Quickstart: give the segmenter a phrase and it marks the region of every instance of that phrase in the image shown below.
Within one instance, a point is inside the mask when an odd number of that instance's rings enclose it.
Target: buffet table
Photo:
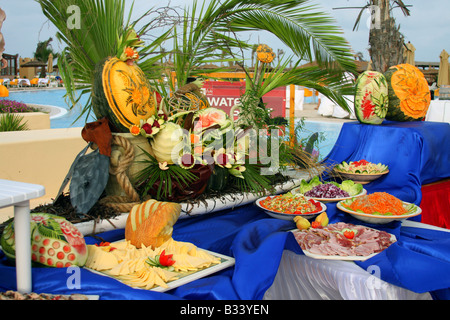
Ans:
[[[344,124],[334,147],[324,162],[331,165],[345,161],[353,161],[364,159],[374,163],[381,163],[389,166],[389,174],[372,182],[368,186],[368,192],[387,191],[403,201],[409,202],[420,206],[422,198],[422,186],[428,184],[443,180],[450,177],[450,124],[446,123],[422,121],[410,122],[398,122],[386,121],[381,125],[366,125],[356,122]],[[449,212],[437,211],[433,214],[442,215],[449,215]],[[421,221],[420,215],[415,220]]]
[[[68,282],[73,281],[74,270],[63,268],[32,268],[33,291],[60,294],[81,293],[89,295],[97,295],[102,299],[181,299],[208,300],[263,299],[266,292],[273,284],[279,268],[283,268],[282,254],[287,250],[297,255],[304,255],[290,232],[296,225],[292,222],[271,218],[252,203],[232,210],[226,210],[202,216],[179,220],[175,225],[173,238],[178,241],[188,241],[208,250],[236,258],[235,266],[184,285],[164,293],[131,288],[113,279],[89,271],[83,268],[79,270],[79,287],[68,288]],[[396,235],[399,241],[378,255],[364,262],[354,262],[361,271],[377,267],[382,280],[402,289],[395,288],[398,295],[386,295],[395,300],[407,297],[422,299],[427,291],[433,298],[450,299],[450,238],[448,232],[429,230],[424,234],[420,228],[402,227],[398,222],[382,228]],[[17,288],[14,280],[15,268],[0,252],[0,292]],[[125,230],[119,229],[99,234],[97,238],[86,237],[87,243],[93,244],[102,241],[115,241],[123,239]],[[344,212],[336,212],[336,207],[329,204],[327,212],[330,216],[330,223],[342,220],[352,220]],[[276,285],[278,281],[294,283],[295,279],[277,279]],[[283,298],[271,295],[271,299]],[[424,272],[424,270],[433,270],[433,272]]]
[[[295,228],[294,222],[271,218],[254,203],[234,208],[178,220],[174,227],[173,240],[190,242],[201,248],[235,258],[235,265],[226,269],[163,293],[132,288],[114,279],[94,273],[83,268],[76,272],[71,268],[32,268],[33,291],[60,294],[80,293],[97,296],[101,299],[152,299],[228,300],[291,299],[300,298],[292,291],[292,295],[278,294],[281,285],[302,286],[302,282],[310,276],[300,269],[295,272],[295,279],[292,273],[281,273],[292,264],[292,259],[323,266],[322,273],[328,279],[346,264],[352,271],[344,282],[328,284],[335,290],[354,293],[341,298],[400,299],[450,299],[450,232],[431,228],[422,228],[424,224],[402,226],[401,222],[394,222],[384,225],[371,225],[364,223],[337,209],[335,203],[327,203],[327,214],[332,224],[340,221],[365,225],[386,231],[396,236],[397,241],[385,250],[366,261],[345,262],[337,261],[338,268],[322,260],[308,261],[290,231]],[[405,201],[420,204],[421,198],[420,185],[448,177],[449,149],[441,147],[449,145],[449,124],[415,123],[387,123],[382,126],[373,126],[350,123],[344,125],[335,147],[330,153],[327,162],[337,162],[364,158],[388,164],[391,171],[388,175],[365,186],[368,192],[386,191]],[[0,291],[15,290],[15,267],[0,250]],[[112,242],[124,239],[124,229],[117,229],[86,238],[88,245],[104,241]],[[355,282],[354,278],[362,275],[370,279],[378,291],[372,295],[360,293],[368,283]],[[310,297],[314,299],[331,297],[319,293]],[[373,281],[372,274],[383,282]],[[293,290],[309,290],[300,287]],[[69,286],[74,277],[78,279]]]

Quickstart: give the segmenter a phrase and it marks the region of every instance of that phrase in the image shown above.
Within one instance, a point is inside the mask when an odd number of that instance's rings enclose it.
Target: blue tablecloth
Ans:
[[[422,197],[421,190],[422,185],[450,177],[450,125],[446,123],[420,121],[410,122],[398,122],[386,121],[381,125],[365,125],[358,122],[344,123],[336,143],[324,162],[331,165],[346,161],[357,161],[363,159],[375,163],[381,163],[389,166],[389,173],[367,185],[366,189],[370,192],[386,191],[404,201],[420,205]]]
[[[188,241],[202,248],[236,258],[235,266],[164,293],[133,289],[113,279],[92,273],[80,268],[79,288],[69,289],[72,273],[69,269],[32,268],[33,291],[64,294],[76,292],[100,296],[100,299],[214,299],[226,300],[246,299],[261,299],[274,280],[284,249],[303,254],[289,230],[296,228],[293,222],[275,219],[268,216],[253,203],[238,208],[180,220],[174,226],[173,239],[180,241]],[[357,160],[364,158],[373,162],[387,163],[391,171],[387,176],[366,186],[369,192],[379,190],[388,191],[405,201],[420,203],[420,184],[448,177],[448,151],[442,152],[449,143],[449,128],[447,124],[411,123],[388,123],[382,126],[372,126],[349,123],[344,125],[335,147],[331,152],[327,161]],[[363,269],[376,264],[380,268],[380,276],[383,280],[419,293],[430,292],[436,299],[450,299],[450,234],[446,232],[403,227],[397,222],[382,226],[372,226],[395,234],[398,241],[380,254],[364,262],[357,262]],[[16,290],[15,269],[0,251],[0,291]],[[342,221],[364,224],[337,209],[335,203],[327,204],[327,212],[331,223]],[[99,235],[105,242],[124,239],[124,229],[107,232]],[[87,236],[87,243],[92,244],[101,241]],[[347,141],[354,141],[358,143],[349,145]]]
[[[302,253],[292,234],[286,231],[296,228],[293,222],[275,219],[268,216],[255,205],[251,204],[232,210],[228,210],[198,217],[180,220],[175,225],[173,237],[179,241],[188,241],[208,250],[235,257],[236,261],[235,266],[164,293],[160,293],[138,289],[133,289],[113,279],[93,273],[84,269],[79,269],[79,289],[75,288],[72,282],[74,271],[69,269],[41,268],[32,268],[33,291],[40,292],[67,294],[76,292],[100,296],[100,299],[206,299],[214,300],[261,299],[274,280],[281,258],[283,250],[290,250],[302,255]],[[377,256],[359,264],[363,268],[373,265],[380,265],[380,275],[383,280],[420,293],[430,291],[436,299],[450,299],[450,234],[446,232],[411,228],[401,228],[398,222],[382,228],[396,235],[399,241]],[[0,291],[16,290],[15,269],[0,251]],[[337,210],[335,204],[328,204],[327,212],[330,217],[330,222],[345,221],[360,223],[344,213]],[[97,235],[107,242],[124,239],[124,229],[119,229]],[[101,241],[90,237],[86,237],[87,243],[91,244]]]

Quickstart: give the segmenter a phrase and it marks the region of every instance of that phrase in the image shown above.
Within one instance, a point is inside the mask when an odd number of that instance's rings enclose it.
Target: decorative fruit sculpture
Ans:
[[[356,117],[361,123],[372,124],[381,124],[385,118],[388,108],[388,87],[386,79],[382,73],[374,71],[365,71],[356,79],[356,87],[354,103],[355,113]]]
[[[428,84],[422,72],[415,66],[408,64],[402,64],[391,67],[384,73],[388,83],[389,105],[386,117],[387,120],[399,121],[412,121],[423,120],[427,113],[431,100],[430,90],[429,89]]]
[[[142,70],[134,63],[130,64],[115,57],[111,57],[105,59],[96,65],[92,99],[93,110],[98,119],[107,117],[113,128],[111,128],[113,132],[129,132],[129,128],[133,125],[139,123],[141,119],[146,120],[157,113],[157,106],[155,93]]]
[[[44,213],[33,213],[31,216],[31,256],[32,262],[38,265],[43,265],[53,267],[83,266],[87,260],[88,254],[87,247],[83,236],[75,226],[67,220],[61,217],[55,215]],[[6,256],[11,259],[15,259],[15,245],[14,220],[6,226],[0,239],[1,246]]]

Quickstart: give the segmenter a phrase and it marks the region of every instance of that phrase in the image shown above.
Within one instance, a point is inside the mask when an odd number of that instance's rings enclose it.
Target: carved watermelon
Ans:
[[[388,90],[386,78],[382,73],[374,71],[365,71],[357,78],[356,83],[355,99],[354,102],[355,114],[357,118],[361,123],[372,124],[381,124],[385,118],[388,108]]]
[[[116,132],[128,133],[131,125],[135,124],[139,124],[141,119],[146,120],[157,113],[155,93],[144,73],[136,64],[129,64],[115,57],[110,57],[96,64],[92,97],[92,106],[97,119],[107,117],[112,126],[111,131]]]
[[[87,247],[83,236],[75,226],[67,220],[61,217],[55,215],[43,213],[33,213],[31,216],[31,259],[34,264],[55,267],[83,266],[87,260],[88,254]],[[6,226],[0,239],[0,243],[6,256],[11,259],[15,259],[15,249],[14,220]]]
[[[388,112],[385,119],[396,121],[419,121],[424,119],[427,113],[431,100],[431,96],[428,84],[422,72],[415,66],[408,64],[400,64],[390,68],[384,73],[388,83],[389,103]]]

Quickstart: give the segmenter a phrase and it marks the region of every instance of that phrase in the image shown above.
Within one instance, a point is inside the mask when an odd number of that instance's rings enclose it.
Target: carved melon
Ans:
[[[388,107],[388,88],[386,79],[382,73],[374,71],[365,71],[360,75],[356,81],[356,87],[354,105],[356,118],[362,123],[371,124],[381,124],[385,118]]]
[[[154,91],[142,70],[135,64],[128,64],[115,57],[111,57],[105,59],[96,65],[92,99],[93,109],[97,119],[106,117],[112,125],[112,132],[129,132],[130,125],[139,124],[141,119],[146,120],[157,113],[157,109],[156,100],[154,95]]]
[[[431,100],[431,96],[428,84],[422,72],[415,66],[408,64],[399,64],[388,69],[385,74],[388,83],[389,105],[386,119],[394,121],[412,121],[423,120],[427,113]]]
[[[55,267],[83,266],[87,260],[88,254],[87,247],[85,243],[84,237],[74,225],[64,218],[55,215],[44,213],[33,213],[31,216],[30,230],[31,230],[31,259],[34,264]],[[14,220],[6,226],[0,239],[0,243],[5,254],[10,259],[15,259],[15,243]]]

